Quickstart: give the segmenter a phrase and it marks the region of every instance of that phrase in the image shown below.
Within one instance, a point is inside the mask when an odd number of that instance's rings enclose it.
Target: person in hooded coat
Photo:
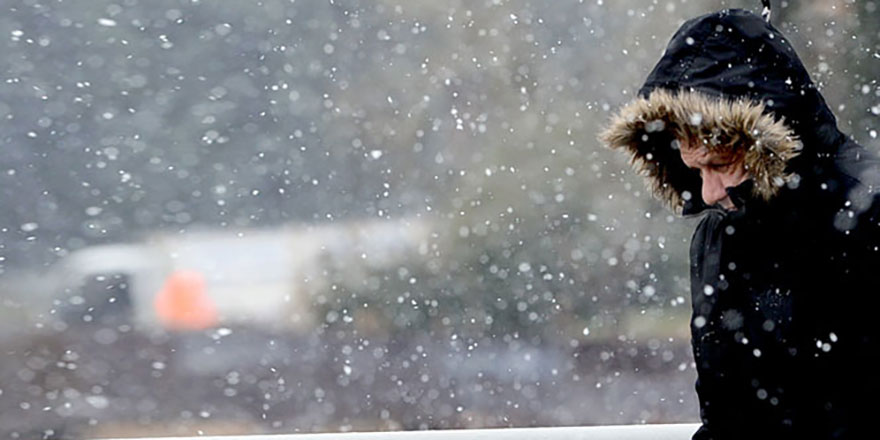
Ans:
[[[872,430],[880,393],[880,372],[875,371],[878,348],[877,330],[880,263],[880,202],[875,201],[880,182],[877,157],[842,134],[832,113],[789,42],[765,19],[744,10],[724,10],[687,21],[675,34],[635,100],[620,108],[599,138],[609,147],[626,151],[657,197],[682,216],[701,218],[692,238],[690,257],[692,312],[692,345],[698,378],[696,386],[702,424],[693,439],[845,439],[874,437]],[[746,174],[742,182],[724,189],[730,206],[702,201],[702,175],[685,164],[681,148],[695,142],[713,155],[738,158]]]

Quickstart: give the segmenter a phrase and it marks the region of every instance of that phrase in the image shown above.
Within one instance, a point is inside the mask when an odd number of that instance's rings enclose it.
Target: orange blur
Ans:
[[[165,328],[175,330],[200,330],[216,326],[218,319],[216,307],[211,299],[206,293],[204,276],[199,272],[188,270],[179,270],[173,272],[167,279],[155,298],[154,305],[157,316]]]

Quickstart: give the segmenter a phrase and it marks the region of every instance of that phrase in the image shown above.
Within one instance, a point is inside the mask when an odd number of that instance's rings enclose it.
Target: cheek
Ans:
[[[722,181],[726,187],[732,186],[736,186],[743,182],[746,179],[747,175],[746,171],[743,169],[739,169],[722,175]]]

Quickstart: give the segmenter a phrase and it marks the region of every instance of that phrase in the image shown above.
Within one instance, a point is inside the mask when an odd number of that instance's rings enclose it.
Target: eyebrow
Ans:
[[[714,157],[704,162],[699,160],[695,161],[697,166],[692,166],[688,164],[682,160],[682,161],[688,169],[694,170],[698,170],[700,166],[723,166],[731,164],[735,162],[736,158],[730,155],[727,155],[723,157]]]
[[[715,159],[711,160],[704,165],[713,166],[724,165],[729,164],[734,162],[734,160],[729,158],[723,158],[719,159]]]

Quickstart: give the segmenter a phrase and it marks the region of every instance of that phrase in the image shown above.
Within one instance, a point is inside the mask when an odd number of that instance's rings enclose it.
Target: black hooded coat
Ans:
[[[626,151],[658,197],[683,216],[701,217],[691,242],[692,342],[698,377],[696,386],[702,424],[694,439],[871,438],[880,392],[880,372],[876,371],[878,351],[880,248],[880,202],[875,202],[880,183],[877,157],[839,132],[835,118],[790,44],[769,22],[745,10],[726,10],[689,20],[678,30],[636,98],[620,110],[600,137],[608,146]],[[741,151],[750,179],[727,190],[737,209],[729,211],[702,203],[700,176],[681,162],[677,140],[687,136],[700,140],[710,149]]]

